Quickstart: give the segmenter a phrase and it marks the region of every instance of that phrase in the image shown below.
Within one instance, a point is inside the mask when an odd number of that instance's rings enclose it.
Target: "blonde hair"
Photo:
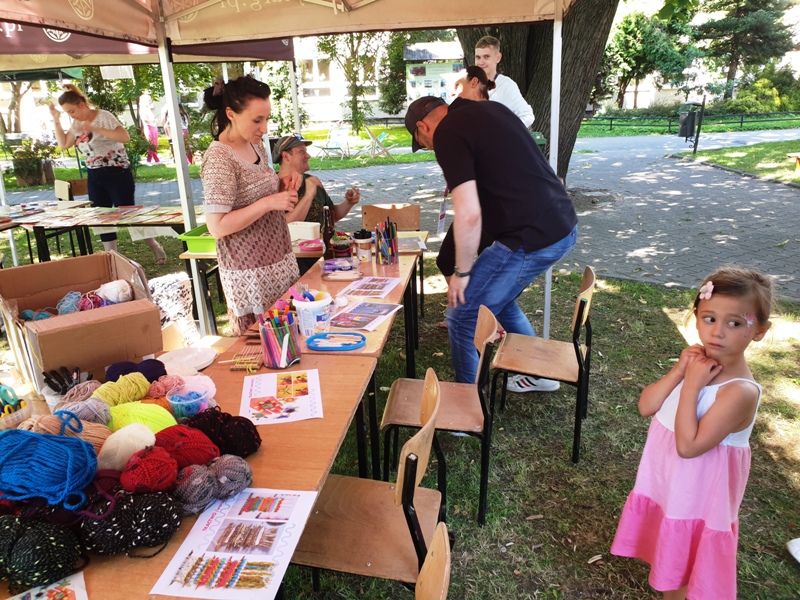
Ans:
[[[77,105],[82,102],[89,105],[89,99],[82,93],[78,87],[73,84],[64,84],[64,91],[58,98],[59,105],[70,104]]]
[[[711,275],[705,278],[701,288],[710,282],[713,286],[711,294],[753,300],[755,307],[755,316],[759,325],[766,325],[769,321],[773,297],[773,285],[772,280],[762,274],[755,271],[735,266],[724,266]],[[692,312],[695,316],[700,300],[699,290],[694,301]]]
[[[500,42],[498,38],[491,36],[486,35],[479,39],[474,48],[483,48],[490,47],[494,49],[499,52],[500,50]]]

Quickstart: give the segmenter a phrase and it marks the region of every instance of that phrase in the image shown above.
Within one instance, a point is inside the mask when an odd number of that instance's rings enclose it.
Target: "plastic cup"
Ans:
[[[330,295],[326,292],[323,299],[314,301],[295,301],[294,304],[297,314],[300,333],[307,338],[320,333],[327,333],[330,329],[330,323],[332,299]],[[316,296],[316,290],[310,290],[311,295]]]
[[[372,252],[372,241],[371,237],[364,239],[355,238],[356,250],[356,255],[359,262],[368,262],[371,260]]]
[[[176,420],[189,418],[205,410],[208,405],[208,388],[200,384],[192,384],[176,387],[169,391],[166,396]]]
[[[276,369],[285,368],[299,362],[301,355],[300,347],[299,328],[297,320],[290,324],[286,323],[276,324],[270,320],[260,326],[262,347],[264,355],[264,364],[267,368]],[[285,363],[283,359],[284,354],[283,349],[286,344]]]

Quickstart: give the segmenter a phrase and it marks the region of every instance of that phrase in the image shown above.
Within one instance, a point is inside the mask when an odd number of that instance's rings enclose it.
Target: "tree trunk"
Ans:
[[[561,112],[559,153],[557,175],[566,177],[573,148],[608,37],[619,0],[579,0],[564,18],[563,34]],[[501,40],[502,59],[499,71],[517,81],[523,94],[533,107],[535,118],[533,129],[541,132],[550,140],[550,111],[553,22],[541,22],[530,25],[457,29],[467,64],[474,64],[474,45],[482,35],[494,35]]]
[[[727,84],[723,97],[725,99],[729,99],[733,97],[733,89],[739,62],[739,58],[738,53],[731,56],[726,80]]]
[[[633,98],[633,107],[634,109],[638,108],[638,99],[639,85],[639,81],[638,77],[635,81],[634,91]]]
[[[626,78],[620,78],[618,84],[619,82],[619,87],[616,100],[617,108],[622,110],[624,107],[624,103],[625,97],[630,80]]]
[[[23,91],[23,82],[10,82],[11,94],[11,99],[8,108],[8,129],[13,132],[17,133],[21,133],[21,123],[20,106],[22,97],[31,89],[32,83],[28,83]]]

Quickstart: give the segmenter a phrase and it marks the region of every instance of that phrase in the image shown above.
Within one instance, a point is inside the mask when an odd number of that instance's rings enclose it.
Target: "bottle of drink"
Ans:
[[[334,258],[331,239],[335,234],[332,217],[329,207],[325,206],[323,209],[323,224],[322,229],[323,251],[323,257],[325,260]]]

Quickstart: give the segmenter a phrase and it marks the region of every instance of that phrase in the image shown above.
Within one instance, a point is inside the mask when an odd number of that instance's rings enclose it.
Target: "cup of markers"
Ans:
[[[295,364],[300,361],[301,355],[298,323],[293,314],[288,312],[271,311],[265,315],[259,315],[260,327],[259,327],[265,366],[272,369],[282,369]]]

